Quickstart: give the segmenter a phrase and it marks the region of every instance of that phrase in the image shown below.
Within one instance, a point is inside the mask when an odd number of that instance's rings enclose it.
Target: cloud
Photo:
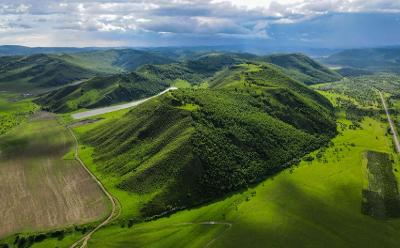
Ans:
[[[0,7],[0,32],[14,32],[14,38],[18,34],[26,38],[27,42],[36,40],[42,42],[47,40],[36,38],[48,36],[51,44],[59,43],[65,45],[59,36],[59,32],[78,34],[88,40],[92,39],[94,45],[107,43],[114,44],[141,44],[147,40],[148,44],[154,44],[159,37],[161,44],[166,37],[180,39],[185,42],[190,38],[199,40],[208,39],[225,37],[245,39],[274,39],[271,29],[274,25],[292,25],[334,13],[368,13],[372,12],[387,13],[400,13],[400,0],[251,0],[134,0],[87,0],[83,1],[73,0],[1,0]],[[29,36],[37,37],[29,40]],[[74,44],[80,44],[78,39]]]

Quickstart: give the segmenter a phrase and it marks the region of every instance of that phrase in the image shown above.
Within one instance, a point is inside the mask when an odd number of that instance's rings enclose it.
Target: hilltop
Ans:
[[[178,209],[197,205],[246,187],[274,174],[300,158],[305,154],[326,144],[336,131],[332,106],[326,99],[284,74],[282,70],[272,65],[239,64],[210,80],[210,89],[188,89],[176,91],[146,103],[110,123],[105,123],[83,134],[83,142],[94,149],[93,157],[98,171],[118,189],[140,195],[146,200],[140,207],[140,218],[147,217]]]

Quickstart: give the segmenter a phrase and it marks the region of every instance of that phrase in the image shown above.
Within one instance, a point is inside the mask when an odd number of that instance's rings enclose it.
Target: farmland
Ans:
[[[1,238],[17,232],[45,231],[47,230],[96,221],[104,217],[109,208],[101,191],[96,184],[79,164],[69,156],[64,157],[73,147],[72,139],[66,129],[60,125],[53,114],[42,112],[36,112],[29,120],[14,128],[0,138],[0,198],[5,200],[0,201],[0,209],[2,213],[0,217],[1,228],[0,233]]]

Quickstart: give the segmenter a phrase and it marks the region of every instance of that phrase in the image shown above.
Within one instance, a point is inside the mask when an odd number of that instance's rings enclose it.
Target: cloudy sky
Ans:
[[[175,46],[259,44],[274,46],[339,47],[378,46],[400,44],[400,0],[145,0],[89,0],[85,1],[31,0],[0,0],[0,44],[17,44],[31,46]]]

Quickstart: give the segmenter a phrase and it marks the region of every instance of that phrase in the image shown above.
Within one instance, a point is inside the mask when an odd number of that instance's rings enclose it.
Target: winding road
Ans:
[[[398,133],[394,124],[390,116],[389,110],[388,110],[386,102],[382,93],[378,90],[383,106],[385,110],[390,127],[391,130],[393,135],[393,139],[397,153],[400,153],[400,145],[398,137]]]
[[[102,222],[92,230],[80,239],[70,246],[70,248],[74,248],[79,246],[79,244],[81,244],[80,248],[83,248],[87,246],[87,243],[91,237],[97,230],[111,222],[113,219],[119,215],[119,208],[117,208],[117,201],[106,189],[103,185],[96,177],[85,165],[81,159],[79,158],[78,149],[78,140],[74,133],[73,132],[70,127],[67,127],[67,128],[74,139],[75,145],[75,149],[74,156],[75,160],[77,160],[87,172],[96,182],[99,186],[105,195],[106,195],[110,202],[112,207],[111,211],[108,217]]]
[[[143,99],[134,101],[127,103],[116,105],[100,108],[95,109],[77,113],[71,115],[73,119],[81,119],[90,117],[103,114],[112,112],[132,107],[139,105],[151,99],[164,94],[168,92],[169,91],[178,89],[175,87],[170,87],[156,95]]]

